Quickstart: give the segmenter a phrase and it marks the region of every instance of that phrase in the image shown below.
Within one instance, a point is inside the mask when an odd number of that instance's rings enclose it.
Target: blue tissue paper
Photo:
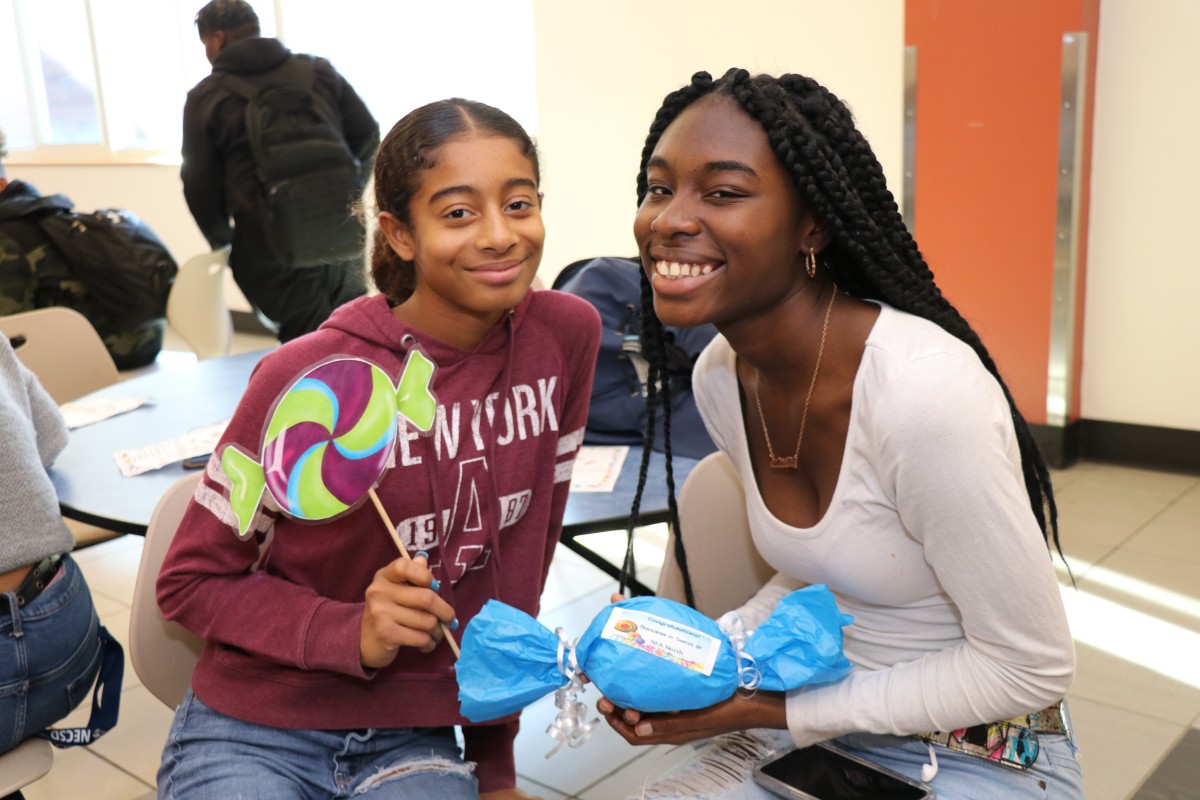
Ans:
[[[708,707],[733,695],[738,683],[738,670],[731,643],[712,619],[685,605],[660,598],[648,596],[629,599],[609,606],[595,618],[580,638],[577,653],[583,672],[616,706],[650,712]]]
[[[842,626],[850,624],[853,618],[840,612],[833,596],[824,585],[813,585],[786,595],[769,618],[747,638],[745,650],[762,678],[757,688],[773,691],[783,691],[805,685],[817,685],[836,681],[843,677],[851,666],[843,653]]]
[[[839,611],[828,588],[817,584],[785,596],[767,621],[742,643],[734,643],[713,620],[680,603],[656,597],[633,598],[605,607],[574,645],[527,614],[497,601],[489,601],[467,626],[456,668],[462,715],[475,723],[510,715],[550,692],[566,686],[577,671],[582,671],[614,705],[649,712],[705,708],[730,697],[739,686],[779,691],[838,680],[851,668],[842,651],[842,627],[853,620]]]

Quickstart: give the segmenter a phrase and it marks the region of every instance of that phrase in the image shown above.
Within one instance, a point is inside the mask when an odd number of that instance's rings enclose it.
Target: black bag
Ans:
[[[160,351],[166,326],[165,315],[167,299],[179,267],[161,240],[134,213],[124,210],[104,209],[89,213],[66,211],[36,217],[38,225],[65,262],[69,273],[47,283],[48,275],[39,275],[36,306],[61,305],[74,308],[84,314],[98,331],[119,369],[129,369],[151,363]]]
[[[72,211],[44,216],[38,219],[39,226],[67,261],[75,278],[83,282],[97,309],[132,329],[149,320],[164,317],[168,296],[179,266],[160,239],[133,212],[116,209],[103,209],[88,213]]]
[[[362,191],[362,166],[344,138],[339,114],[315,91],[315,61],[309,56],[295,55],[271,72],[250,79],[227,72],[220,73],[223,84],[246,101],[245,118],[247,136],[256,165],[260,194],[249,200],[259,212],[271,251],[283,265],[293,268],[313,267],[359,258],[362,253],[362,227],[351,209]]]
[[[602,335],[594,378],[585,437],[586,443],[603,445],[643,443],[646,418],[645,400],[648,364],[642,355],[641,330],[640,260],[627,258],[602,257],[576,262],[565,268],[554,281],[553,288],[583,297],[596,307],[602,319]],[[672,453],[699,459],[716,449],[703,424],[692,392],[691,375],[696,358],[717,332],[711,324],[693,328],[664,327],[672,398],[671,417]],[[663,450],[662,412],[657,415],[658,419],[654,449]]]

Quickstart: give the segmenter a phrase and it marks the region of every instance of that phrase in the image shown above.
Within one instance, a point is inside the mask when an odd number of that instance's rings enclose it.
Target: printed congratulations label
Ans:
[[[601,638],[627,645],[705,675],[711,675],[721,643],[718,639],[686,625],[654,615],[631,609],[616,607],[612,611],[601,633]]]

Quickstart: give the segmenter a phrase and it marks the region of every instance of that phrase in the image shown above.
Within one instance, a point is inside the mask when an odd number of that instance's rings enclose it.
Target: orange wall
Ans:
[[[937,0],[906,0],[906,43],[917,48],[915,236],[943,291],[983,338],[1020,408],[1031,423],[1045,423],[1055,234],[1062,35],[1068,32],[1089,32],[1089,87],[1094,84],[1094,56],[1097,39],[1099,0],[1010,0],[1004,3],[944,2]],[[1082,313],[1092,101],[1088,96],[1084,146],[1077,163],[1082,170],[1076,348],[1070,418],[1078,418],[1079,347],[1082,341]]]

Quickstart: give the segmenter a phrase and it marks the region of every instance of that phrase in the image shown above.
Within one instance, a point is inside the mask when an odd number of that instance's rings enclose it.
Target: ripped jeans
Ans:
[[[159,798],[211,800],[238,798],[261,800],[325,799],[359,797],[370,800],[429,797],[450,800],[478,800],[479,792],[472,765],[464,761],[451,728],[369,729],[346,731],[294,730],[269,727],[237,720],[205,706],[189,689],[177,712],[167,739],[157,777]]]

